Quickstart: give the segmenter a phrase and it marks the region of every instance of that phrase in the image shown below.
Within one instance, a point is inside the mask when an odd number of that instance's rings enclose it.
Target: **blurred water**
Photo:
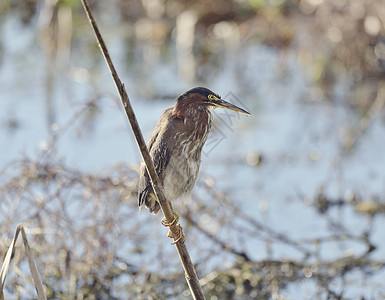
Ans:
[[[224,114],[218,110],[214,112],[214,129],[204,150],[200,178],[215,177],[217,187],[228,192],[228,197],[244,209],[245,213],[256,217],[272,228],[294,239],[309,238],[326,235],[330,232],[329,224],[307,203],[322,186],[327,195],[334,199],[343,198],[346,192],[356,192],[365,197],[384,194],[385,160],[384,124],[376,118],[348,155],[342,151],[343,130],[355,119],[354,111],[341,103],[349,88],[349,81],[346,77],[337,85],[335,98],[322,101],[310,101],[309,90],[310,82],[298,61],[295,53],[288,53],[283,58],[279,52],[263,46],[247,45],[238,53],[225,53],[223,68],[204,84],[223,96],[227,94],[231,101],[239,99],[251,112],[251,117]],[[1,93],[0,98],[0,139],[2,147],[0,166],[25,155],[35,157],[51,142],[47,124],[46,89],[46,71],[44,57],[36,43],[35,31],[21,26],[11,18],[2,26],[2,39],[5,46],[0,68]],[[90,82],[77,82],[68,77],[58,74],[55,80],[55,91],[52,98],[56,111],[56,124],[53,130],[60,130],[89,99],[91,90],[96,88],[100,96],[95,121],[80,118],[61,136],[56,145],[57,153],[69,164],[84,170],[99,171],[118,162],[138,163],[141,159],[123,111],[117,99],[114,86],[105,67],[96,67],[96,72],[102,72],[96,85]],[[123,69],[122,74],[145,137],[149,136],[161,112],[167,107],[173,105],[173,99],[150,101],[141,91],[141,86],[136,89],[135,74]],[[151,85],[157,95],[176,95],[195,85],[179,79],[174,64],[155,63],[145,85]],[[295,259],[301,257],[295,250],[284,245],[276,245],[267,253],[263,242],[250,241],[245,245],[254,258],[260,259],[270,255],[272,259],[291,258]],[[348,209],[334,209],[332,216],[356,234],[369,228],[366,217]],[[359,255],[365,250],[361,244],[350,242],[342,243],[329,243],[320,250],[320,257],[330,259],[347,255]],[[372,243],[378,247],[372,256],[382,260],[385,254],[384,217],[376,218]],[[288,297],[307,299],[314,289],[314,284],[305,280],[300,286],[292,286],[286,290]],[[112,51],[116,66],[124,65],[124,48],[117,45]],[[247,165],[247,156],[257,152],[264,158],[259,166]],[[363,292],[370,297],[370,290],[365,290],[365,280],[363,286],[356,286],[357,293]],[[381,273],[372,279],[379,283],[385,281],[385,273]],[[17,129],[11,129],[10,123],[17,124]],[[94,72],[90,66],[87,72]]]

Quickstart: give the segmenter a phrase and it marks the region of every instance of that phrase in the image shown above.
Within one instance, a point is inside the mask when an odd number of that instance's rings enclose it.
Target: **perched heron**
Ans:
[[[160,118],[147,144],[148,149],[163,188],[166,199],[171,202],[184,194],[190,193],[196,181],[200,165],[202,148],[207,139],[208,134],[211,127],[212,119],[212,115],[209,109],[220,108],[224,108],[245,114],[250,115],[247,111],[236,106],[221,99],[219,95],[206,88],[200,87],[196,87],[186,92],[178,97],[174,106],[166,109]],[[139,187],[138,191],[139,197],[139,207],[141,208],[143,204],[151,212],[155,214],[159,212],[160,206],[151,185],[150,179],[143,161],[142,160],[140,171]],[[164,219],[162,222],[165,226],[169,225]],[[177,214],[174,221],[178,219]]]

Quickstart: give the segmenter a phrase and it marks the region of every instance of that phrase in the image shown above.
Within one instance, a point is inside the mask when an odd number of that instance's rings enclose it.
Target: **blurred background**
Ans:
[[[146,140],[163,110],[172,105],[179,94],[195,86],[208,87],[229,101],[250,111],[250,117],[217,110],[214,114],[214,125],[203,152],[200,174],[190,200],[176,202],[174,207],[180,214],[187,245],[208,299],[385,299],[385,217],[385,116],[384,112],[385,90],[385,2],[381,0],[229,0],[166,1],[158,0],[93,0],[90,4],[119,74],[126,87]],[[24,223],[49,299],[186,299],[190,297],[178,256],[160,223],[161,216],[138,211],[136,189],[140,156],[110,75],[79,1],[67,0],[2,0],[0,4],[0,142],[0,258],[4,257],[19,223]],[[22,246],[19,242],[6,282],[6,299],[31,299],[36,295]]]

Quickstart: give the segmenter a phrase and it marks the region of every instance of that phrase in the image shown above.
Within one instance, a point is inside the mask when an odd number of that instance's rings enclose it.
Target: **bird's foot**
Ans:
[[[165,217],[161,220],[162,225],[168,227],[172,226],[176,224],[178,231],[178,233],[175,239],[171,231],[172,230],[169,230],[167,236],[171,238],[174,238],[174,242],[171,244],[175,244],[179,241],[181,241],[181,243],[184,243],[185,241],[185,237],[183,233],[182,227],[178,224],[177,224],[179,220],[179,215],[176,211],[172,210],[174,217],[174,219],[170,222],[169,223]]]
[[[162,225],[168,227],[172,226],[177,223],[178,223],[179,219],[180,218],[178,213],[173,210],[172,213],[173,211],[174,219],[170,222],[169,223],[165,217],[163,217],[161,221]]]
[[[167,236],[171,238],[174,238],[174,240],[172,244],[173,245],[180,241],[182,243],[186,242],[185,241],[185,237],[183,233],[182,227],[178,224],[177,223],[178,233],[176,237],[173,236],[173,235],[170,229],[168,232],[168,234]]]

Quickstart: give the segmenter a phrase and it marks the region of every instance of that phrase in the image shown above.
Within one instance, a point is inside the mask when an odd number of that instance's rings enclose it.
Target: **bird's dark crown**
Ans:
[[[177,98],[177,100],[179,100],[189,96],[193,94],[198,94],[203,96],[207,99],[209,95],[213,95],[217,97],[219,99],[221,99],[221,97],[217,94],[210,90],[204,87],[195,87],[184,93]]]

